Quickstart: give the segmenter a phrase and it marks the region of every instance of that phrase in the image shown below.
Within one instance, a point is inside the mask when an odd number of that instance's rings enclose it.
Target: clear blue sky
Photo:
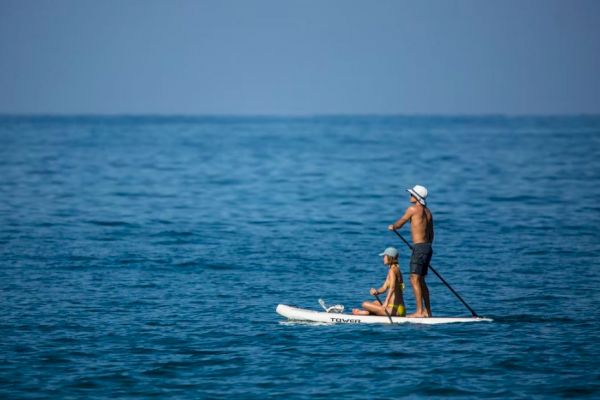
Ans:
[[[543,114],[600,113],[600,1],[441,1],[261,0],[247,1],[51,0],[0,0],[0,113],[121,114],[350,114],[480,114],[484,113]]]

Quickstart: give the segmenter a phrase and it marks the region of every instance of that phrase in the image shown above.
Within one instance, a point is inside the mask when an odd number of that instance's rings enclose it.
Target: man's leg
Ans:
[[[429,291],[427,285],[425,281],[425,276],[421,277],[421,289],[427,317],[431,317],[432,316],[430,303]]]
[[[424,267],[422,275],[422,280],[421,280],[423,296],[424,301],[425,305],[425,316],[430,317],[432,316],[429,292],[425,279],[428,272],[429,267],[433,252],[431,246],[429,246],[429,250],[425,256],[424,263],[423,262]]]
[[[412,314],[406,316],[409,317],[423,317],[423,310],[422,306],[423,300],[422,287],[421,283],[423,278],[417,274],[410,274],[410,281],[412,286],[415,299],[416,303],[416,311]]]

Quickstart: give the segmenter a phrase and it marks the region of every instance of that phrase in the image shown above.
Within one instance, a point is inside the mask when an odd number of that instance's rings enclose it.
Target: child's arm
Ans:
[[[385,281],[381,287],[377,289],[371,289],[371,294],[373,294],[374,295],[383,293],[388,289],[389,285],[389,272],[387,277]],[[389,292],[387,297],[386,295],[386,302],[389,295]]]
[[[397,279],[396,279],[393,268],[390,268],[388,274],[386,281],[386,282],[388,289],[387,293],[386,298],[383,304],[384,307],[387,307],[391,296],[395,289]]]

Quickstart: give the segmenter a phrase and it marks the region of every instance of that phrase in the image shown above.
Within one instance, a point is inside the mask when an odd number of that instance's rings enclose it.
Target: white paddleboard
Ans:
[[[374,316],[370,315],[366,316],[347,314],[322,312],[299,308],[282,304],[279,304],[276,309],[277,313],[291,320],[319,322],[326,323],[357,323],[380,324],[390,324],[390,319],[386,316]],[[430,325],[435,324],[460,323],[483,322],[492,322],[493,320],[489,318],[477,317],[447,317],[415,318],[401,317],[393,316],[392,320],[394,324],[409,323]]]

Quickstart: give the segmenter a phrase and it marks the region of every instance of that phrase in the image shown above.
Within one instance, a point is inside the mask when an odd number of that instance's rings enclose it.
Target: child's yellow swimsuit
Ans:
[[[406,314],[406,311],[404,306],[402,305],[388,305],[388,307],[391,307],[393,313],[394,312],[395,312],[397,316],[402,316],[403,318]]]

